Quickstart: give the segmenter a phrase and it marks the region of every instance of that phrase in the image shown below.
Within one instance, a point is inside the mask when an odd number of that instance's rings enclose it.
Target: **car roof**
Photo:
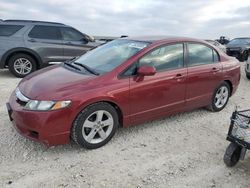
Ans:
[[[121,40],[132,40],[146,42],[154,43],[163,42],[174,42],[172,41],[176,42],[181,41],[179,42],[183,41],[196,42],[200,42],[204,43],[204,40],[197,39],[186,37],[169,36],[140,36],[138,37],[131,37],[121,38]]]
[[[43,21],[29,20],[2,20],[4,21],[0,22],[2,24],[10,24],[25,25],[39,25],[37,24],[42,25],[51,25],[56,26],[54,25],[59,26],[66,26],[65,24],[54,22]]]
[[[231,40],[238,39],[250,39],[250,37],[238,37],[240,38],[235,38]]]

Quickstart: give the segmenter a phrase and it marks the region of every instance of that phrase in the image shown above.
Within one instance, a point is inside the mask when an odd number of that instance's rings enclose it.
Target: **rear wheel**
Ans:
[[[95,149],[100,147],[104,145],[111,140],[111,139],[114,135],[118,127],[119,123],[118,115],[115,108],[111,105],[107,103],[101,102],[100,103],[96,103],[89,106],[82,111],[77,117],[72,127],[71,134],[71,138],[78,144],[86,148],[91,149]]]
[[[227,165],[225,166],[231,167],[236,165],[240,158],[242,147],[234,143],[230,143],[226,150],[224,157],[224,163]]]
[[[8,66],[11,73],[17,77],[22,78],[26,76],[31,73],[37,69],[37,65],[35,60],[30,56],[26,54],[19,53],[14,55],[9,59]]]
[[[222,110],[226,105],[229,99],[231,91],[230,92],[230,88],[227,82],[223,82],[215,91],[213,95],[211,103],[209,107],[208,108],[212,111],[217,112]]]

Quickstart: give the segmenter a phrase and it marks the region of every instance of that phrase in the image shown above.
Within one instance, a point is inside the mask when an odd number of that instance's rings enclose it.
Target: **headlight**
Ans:
[[[25,105],[25,109],[30,110],[44,111],[55,110],[59,109],[64,108],[70,105],[71,101],[43,101],[33,100],[29,100],[29,102]]]

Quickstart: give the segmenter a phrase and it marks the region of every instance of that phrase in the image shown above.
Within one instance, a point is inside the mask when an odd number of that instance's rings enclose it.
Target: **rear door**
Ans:
[[[223,77],[222,69],[222,65],[219,60],[219,57],[216,51],[212,48],[203,44],[197,43],[187,43],[188,59],[188,66],[187,89],[187,107],[192,108],[200,107],[208,105],[211,101],[213,93],[220,83]]]
[[[30,31],[27,36],[26,45],[28,48],[32,49],[37,52],[44,62],[48,63],[49,62],[60,62],[64,60],[63,53],[63,49],[61,36],[59,28],[55,26],[35,25]]]
[[[83,34],[75,29],[70,27],[60,27],[60,29],[63,41],[63,53],[66,59],[71,59],[77,56],[79,56],[85,53],[92,48],[94,47],[90,45],[88,41],[84,34]]]

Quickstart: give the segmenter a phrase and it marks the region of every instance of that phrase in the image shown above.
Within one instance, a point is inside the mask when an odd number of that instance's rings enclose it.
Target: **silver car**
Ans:
[[[36,21],[24,20],[5,20],[0,22],[0,69],[7,68],[17,77],[23,77],[38,69],[42,68],[50,63],[58,62],[62,62],[83,54],[87,51],[99,45],[98,43],[94,42],[93,38],[69,26],[60,23]]]

